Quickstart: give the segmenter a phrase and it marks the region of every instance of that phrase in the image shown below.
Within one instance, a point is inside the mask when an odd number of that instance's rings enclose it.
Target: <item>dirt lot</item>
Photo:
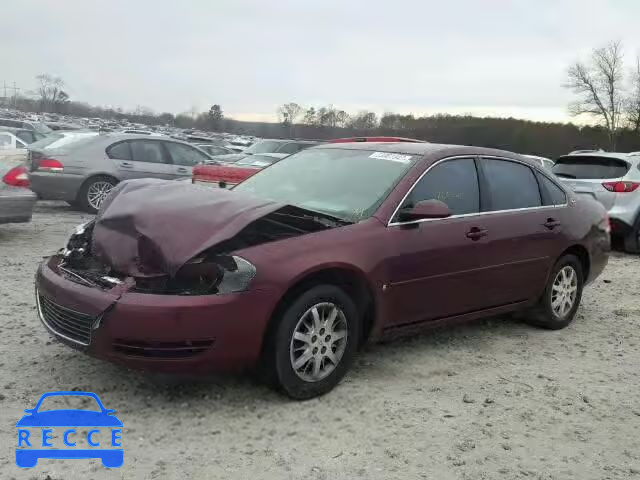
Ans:
[[[32,278],[38,261],[63,245],[71,229],[85,217],[61,204],[40,204],[31,224],[0,226],[0,293],[0,478],[54,479],[127,478],[355,479],[613,479],[640,478],[640,330],[640,258],[614,253],[606,272],[585,292],[583,305],[574,324],[564,331],[552,332],[534,329],[511,320],[497,319],[427,334],[416,338],[372,347],[359,356],[356,367],[335,391],[320,399],[299,403],[291,402],[246,377],[212,378],[179,381],[147,377],[89,358],[52,341],[35,316]],[[98,461],[65,461],[41,460],[36,468],[22,471],[13,464],[17,435],[15,423],[45,390],[92,390],[123,422],[124,467],[106,471]]]

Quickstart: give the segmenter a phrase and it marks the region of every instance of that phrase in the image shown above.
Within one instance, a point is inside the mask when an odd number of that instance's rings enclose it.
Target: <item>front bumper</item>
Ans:
[[[55,271],[55,263],[52,258],[39,266],[36,276],[36,293],[39,299],[45,299],[63,310],[59,318],[67,318],[66,312],[76,312],[94,319],[86,342],[69,332],[76,332],[74,323],[70,324],[69,330],[60,328],[55,317],[48,320],[38,301],[40,319],[49,332],[65,344],[94,356],[135,369],[165,372],[197,372],[238,370],[253,366],[259,358],[268,321],[275,306],[275,298],[271,292],[264,290],[222,295],[193,296],[159,295],[129,292],[118,293],[116,288],[108,290],[81,285],[62,276]]]

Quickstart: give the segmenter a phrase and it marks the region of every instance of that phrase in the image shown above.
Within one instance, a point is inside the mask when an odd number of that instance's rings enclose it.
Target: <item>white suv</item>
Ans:
[[[592,196],[599,201],[607,208],[611,223],[612,235],[616,235],[624,239],[625,250],[631,253],[640,253],[640,152],[626,153],[613,153],[598,151],[578,151],[559,158],[552,169],[553,173],[577,193]]]

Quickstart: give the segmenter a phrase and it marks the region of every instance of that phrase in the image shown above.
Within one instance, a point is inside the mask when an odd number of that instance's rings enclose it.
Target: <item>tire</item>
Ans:
[[[355,355],[359,336],[360,318],[355,304],[344,291],[334,285],[317,285],[304,292],[290,303],[279,317],[266,346],[264,362],[268,371],[264,372],[274,386],[293,399],[300,400],[308,399],[322,395],[333,389],[349,370]],[[314,320],[314,307],[318,313],[317,324]],[[300,363],[300,367],[294,369],[294,362]],[[329,358],[329,351],[337,364]],[[335,320],[330,322],[333,311]],[[342,336],[336,340],[337,334]],[[298,334],[294,340],[294,333]]]
[[[103,191],[112,189],[118,182],[112,177],[100,175],[92,177],[85,181],[85,182],[79,190],[76,202],[79,208],[86,212],[95,214],[98,210],[99,206],[106,196],[105,194],[99,201],[93,200],[89,197],[95,190],[92,189],[102,190]],[[107,183],[111,185],[111,188],[106,187]]]
[[[624,248],[625,252],[629,253],[636,254],[640,253],[640,219],[635,222],[633,229],[623,238],[624,244]]]
[[[570,324],[574,318],[581,301],[584,283],[583,269],[580,261],[575,255],[565,255],[559,259],[554,267],[550,276],[544,292],[537,305],[531,309],[525,317],[525,321],[530,324],[543,328],[555,330],[564,328]],[[553,302],[557,290],[554,290],[554,284],[561,283],[557,288],[566,288],[571,291],[567,281],[567,276],[572,270],[575,280],[575,292],[573,296],[567,291],[567,299],[574,298],[568,310],[564,311],[561,309],[566,308],[566,302],[563,304],[560,296],[561,310],[556,309]],[[563,271],[567,273],[562,274]]]

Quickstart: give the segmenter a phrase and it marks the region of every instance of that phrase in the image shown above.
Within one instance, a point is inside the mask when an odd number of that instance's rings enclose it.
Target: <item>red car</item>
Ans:
[[[36,278],[37,307],[44,326],[61,341],[100,358],[140,369],[187,372],[255,367],[292,398],[310,398],[332,389],[347,372],[361,344],[439,324],[517,311],[532,324],[551,329],[563,328],[574,319],[585,286],[604,270],[609,252],[609,224],[604,208],[592,199],[580,197],[563,187],[552,175],[518,154],[482,148],[404,142],[328,144],[299,152],[256,174],[232,190],[196,188],[188,183],[146,179],[121,182],[103,205],[94,221],[77,229],[64,250],[39,265]]]
[[[197,184],[203,184],[216,187],[225,188],[231,188],[255,174],[264,168],[288,156],[288,154],[254,154],[245,157],[231,164],[222,163],[210,164],[202,164],[194,166],[192,172],[192,183]]]

